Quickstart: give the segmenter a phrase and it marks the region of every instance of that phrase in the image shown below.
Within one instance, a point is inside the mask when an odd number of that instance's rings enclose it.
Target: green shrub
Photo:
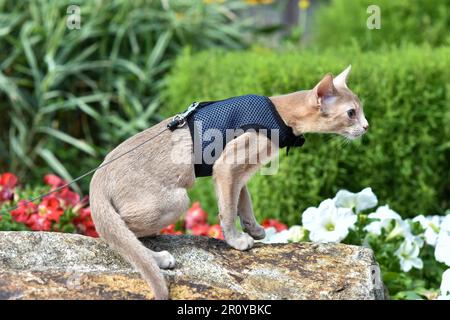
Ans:
[[[369,132],[361,139],[346,145],[342,138],[322,135],[307,135],[305,146],[299,150],[292,150],[287,158],[282,151],[279,173],[273,176],[258,175],[251,180],[250,185],[256,214],[260,217],[276,217],[290,224],[298,223],[302,210],[334,195],[339,189],[344,188],[354,192],[370,186],[379,197],[404,216],[412,216],[422,213],[442,212],[449,205],[450,183],[450,106],[448,92],[448,84],[450,65],[450,48],[431,49],[427,47],[409,47],[384,53],[378,52],[362,53],[357,51],[301,52],[274,52],[257,49],[242,53],[225,53],[221,51],[211,51],[193,55],[187,52],[178,60],[169,78],[165,98],[167,117],[181,110],[193,101],[218,99],[249,93],[276,95],[313,87],[326,72],[338,73],[350,63],[354,66],[348,84],[362,99],[365,112],[371,126]],[[202,178],[191,192],[192,198],[201,201],[206,210],[212,213],[216,212],[214,193],[207,178]]]
[[[217,46],[236,48],[244,46],[245,31],[250,31],[247,20],[237,19],[228,11],[241,8],[243,4],[239,1],[228,1],[224,4],[207,4],[201,0],[191,1],[131,1],[125,0],[103,1],[53,1],[49,0],[29,1],[7,1],[0,1],[0,118],[0,170],[12,171],[29,180],[49,171],[54,171],[69,180],[71,175],[78,175],[99,164],[105,152],[133,134],[149,127],[161,119],[156,112],[159,105],[158,96],[163,76],[169,68],[173,59],[183,46],[189,45],[195,50]],[[81,19],[80,29],[71,30],[67,27],[68,5],[79,5]]]
[[[333,0],[328,4],[324,4],[319,8],[315,16],[314,37],[313,43],[323,48],[335,48],[339,46],[348,46],[355,43],[365,49],[377,49],[383,46],[396,45],[408,42],[418,44],[427,43],[433,46],[437,46],[450,43],[450,37],[449,33],[450,23],[448,12],[450,12],[450,2],[445,0]],[[370,14],[366,12],[369,5],[378,5],[381,12],[381,29],[368,30],[366,23]]]

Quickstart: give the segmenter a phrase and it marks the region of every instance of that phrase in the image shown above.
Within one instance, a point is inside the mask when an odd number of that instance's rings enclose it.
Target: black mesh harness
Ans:
[[[198,177],[211,175],[214,162],[220,155],[227,143],[246,131],[253,130],[265,134],[280,148],[287,147],[287,154],[290,147],[300,147],[305,143],[304,135],[295,136],[291,127],[287,126],[281,118],[271,100],[267,96],[253,95],[244,95],[223,100],[194,103],[183,113],[176,116],[168,125],[169,129],[173,130],[187,123],[189,127],[194,147],[195,175]],[[208,159],[204,156],[209,155]]]

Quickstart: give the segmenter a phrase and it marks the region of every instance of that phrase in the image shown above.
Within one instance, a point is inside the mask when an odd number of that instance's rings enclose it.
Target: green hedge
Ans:
[[[324,48],[334,48],[340,46],[348,46],[355,43],[365,49],[377,49],[381,46],[392,45],[398,45],[405,42],[418,44],[427,43],[433,46],[450,44],[450,36],[448,31],[450,27],[450,21],[448,12],[450,12],[450,2],[445,0],[335,0],[327,4],[322,5],[318,10],[314,20],[315,24],[313,29],[315,34],[314,44]],[[371,5],[378,5],[381,13],[381,30],[369,30],[365,24],[369,15],[367,8]]]
[[[362,99],[371,128],[363,138],[347,145],[340,137],[308,135],[306,145],[300,150],[293,150],[288,158],[282,154],[279,173],[273,176],[257,176],[252,179],[250,186],[256,213],[259,218],[275,217],[289,223],[299,223],[300,214],[306,207],[316,205],[325,198],[331,197],[342,187],[356,192],[370,185],[379,197],[381,203],[387,203],[404,216],[412,216],[422,213],[440,212],[449,207],[450,181],[450,116],[448,90],[450,63],[450,48],[431,49],[427,47],[410,47],[384,53],[336,52],[274,52],[258,49],[246,52],[225,53],[221,51],[211,51],[193,55],[187,52],[179,59],[168,79],[163,108],[167,116],[182,110],[192,101],[199,100],[219,99],[249,93],[275,95],[312,87],[327,72],[337,73],[351,62],[354,67],[348,84]],[[209,178],[202,178],[191,192],[192,200],[200,200],[206,209],[214,215],[217,211],[214,194]]]

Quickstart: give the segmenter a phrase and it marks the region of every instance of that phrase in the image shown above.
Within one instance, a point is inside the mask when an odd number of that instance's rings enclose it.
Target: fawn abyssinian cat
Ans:
[[[139,271],[152,288],[156,299],[167,299],[169,295],[165,281],[160,269],[172,268],[176,265],[173,256],[167,251],[155,252],[148,249],[139,241],[138,237],[157,235],[161,229],[177,221],[188,208],[189,200],[186,189],[194,185],[195,177],[193,159],[193,143],[189,129],[185,126],[173,131],[167,130],[160,133],[172,119],[168,119],[128,139],[113,150],[105,159],[104,163],[132,149],[152,137],[157,136],[149,143],[141,146],[124,157],[97,171],[92,179],[90,187],[90,199],[92,214],[98,233],[104,239]],[[265,235],[264,229],[258,224],[253,213],[251,199],[246,184],[253,174],[277,155],[279,148],[264,134],[249,131],[242,134],[227,143],[219,157],[214,163],[212,175],[217,195],[220,221],[226,243],[237,250],[246,250],[252,247],[255,239],[263,239]],[[349,66],[335,78],[329,73],[312,89],[269,98],[284,123],[291,128],[295,136],[305,133],[334,133],[353,139],[363,135],[369,127],[360,102],[356,95],[347,87],[346,82],[351,68]],[[236,230],[235,221],[239,216],[244,232]],[[248,141],[256,142],[259,148],[248,148]],[[231,162],[225,160],[233,156],[242,160]],[[256,157],[257,161],[249,164],[244,160]],[[186,160],[174,163],[174,150],[178,159]]]

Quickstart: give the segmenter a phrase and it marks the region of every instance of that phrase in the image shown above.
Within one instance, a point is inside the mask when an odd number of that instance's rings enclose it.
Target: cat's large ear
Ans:
[[[347,88],[348,88],[346,83],[351,70],[351,65],[348,66],[348,67],[337,76],[333,79],[333,82],[336,87]]]
[[[335,95],[336,91],[335,87],[333,83],[333,78],[331,74],[326,74],[321,81],[317,84],[313,90],[314,90],[318,102],[320,105],[320,101],[321,101],[325,98]]]

